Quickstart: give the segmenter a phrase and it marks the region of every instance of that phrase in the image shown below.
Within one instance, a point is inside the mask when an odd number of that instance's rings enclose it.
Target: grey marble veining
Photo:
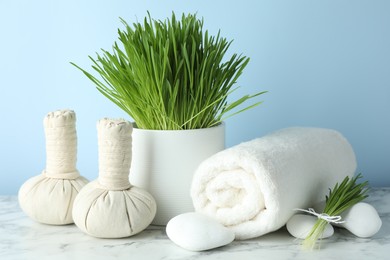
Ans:
[[[202,259],[257,259],[363,259],[390,259],[390,188],[375,188],[370,192],[370,196],[366,201],[372,204],[378,211],[383,222],[381,230],[373,237],[368,239],[358,238],[343,229],[335,229],[335,235],[328,239],[322,241],[320,250],[307,252],[300,249],[300,241],[290,236],[284,228],[276,232],[254,239],[243,241],[235,241],[227,246],[204,252],[192,252],[179,248],[167,238],[164,228],[152,226],[138,235],[129,238],[117,239],[99,239],[91,237],[79,231],[75,225],[51,226],[37,223],[30,219],[20,210],[16,196],[0,196],[0,259],[187,259],[191,260]]]

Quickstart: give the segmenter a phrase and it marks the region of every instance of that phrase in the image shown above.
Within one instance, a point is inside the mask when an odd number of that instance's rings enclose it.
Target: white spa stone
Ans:
[[[296,214],[289,219],[286,225],[288,232],[293,236],[300,239],[305,239],[311,230],[318,218],[312,215]],[[333,225],[328,224],[327,225],[323,234],[320,238],[327,238],[333,235],[334,234],[334,230],[332,226]]]
[[[232,242],[235,237],[234,232],[225,227],[214,219],[205,215],[200,213],[191,212],[179,215],[171,219],[168,223],[166,228],[166,232],[168,236],[174,243],[183,248],[192,251],[200,251],[212,249],[226,245]]]
[[[375,208],[369,204],[363,202],[359,202],[341,214],[342,219],[346,222],[341,224],[337,225],[346,229],[355,235],[359,237],[364,238],[370,237],[376,234],[380,229],[382,225],[382,222]]]

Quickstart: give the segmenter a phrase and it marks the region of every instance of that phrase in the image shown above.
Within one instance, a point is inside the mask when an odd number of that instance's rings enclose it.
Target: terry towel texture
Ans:
[[[340,182],[347,176],[353,176],[356,169],[356,160],[354,152],[348,141],[338,132],[330,129],[299,127],[293,127],[280,130],[260,138],[240,144],[220,152],[202,162],[194,174],[191,190],[191,194],[195,210],[215,218],[221,223],[234,231],[238,240],[254,238],[276,230],[283,226],[295,212],[294,208],[307,208],[318,202],[322,201],[336,182]]]

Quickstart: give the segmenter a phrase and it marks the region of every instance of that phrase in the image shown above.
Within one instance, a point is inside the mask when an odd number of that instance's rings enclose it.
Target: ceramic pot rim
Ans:
[[[134,122],[132,122],[133,129],[134,131],[145,132],[164,133],[162,132],[172,133],[176,133],[174,132],[181,133],[186,133],[195,132],[208,131],[221,128],[225,128],[225,122],[223,121],[216,125],[208,128],[187,129],[183,130],[163,130],[145,129],[137,128],[136,123]]]

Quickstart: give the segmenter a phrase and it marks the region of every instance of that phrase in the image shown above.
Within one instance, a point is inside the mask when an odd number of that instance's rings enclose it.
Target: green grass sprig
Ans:
[[[232,111],[245,102],[266,92],[265,91],[256,93],[252,95],[246,95],[230,103],[227,102],[228,96],[237,89],[233,86],[249,62],[249,58],[241,55],[233,54],[230,58],[226,58],[226,53],[232,42],[220,36],[220,32],[215,36],[210,36],[207,30],[203,31],[203,20],[198,20],[195,14],[182,15],[181,20],[176,18],[173,12],[171,18],[164,21],[154,20],[149,13],[142,23],[136,22],[131,26],[121,19],[125,29],[118,29],[119,43],[115,42],[111,52],[102,49],[102,54],[98,54],[96,59],[89,57],[93,64],[92,67],[102,79],[99,79],[75,64],[71,63],[83,72],[97,87],[99,91],[133,118],[138,128],[164,130],[175,130],[205,128],[216,125],[227,118],[263,103],[256,102],[235,112]]]
[[[329,195],[326,196],[326,203],[323,212],[324,213],[330,216],[339,216],[343,212],[348,209],[352,206],[368,197],[367,193],[368,189],[367,187],[368,183],[367,181],[360,183],[355,183],[359,179],[363,177],[360,173],[351,179],[347,176],[339,185],[337,182],[333,189],[329,189]],[[303,242],[303,248],[311,250],[315,248],[319,239],[322,235],[325,229],[328,222],[326,220],[319,218],[313,227],[308,235]]]

